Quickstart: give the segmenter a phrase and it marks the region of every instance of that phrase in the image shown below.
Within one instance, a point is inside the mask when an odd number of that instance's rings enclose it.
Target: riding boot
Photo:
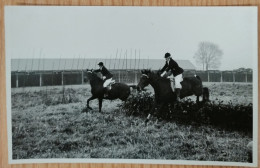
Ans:
[[[170,83],[173,93],[175,90],[175,84],[174,79],[170,79],[171,85]]]
[[[107,98],[108,96],[108,88],[106,86],[104,89],[104,98]]]
[[[177,100],[176,98],[177,102],[180,102],[180,90],[181,89],[177,88],[175,90],[177,98]]]

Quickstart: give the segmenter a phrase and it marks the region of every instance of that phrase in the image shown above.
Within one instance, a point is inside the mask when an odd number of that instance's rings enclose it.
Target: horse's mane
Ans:
[[[150,69],[144,69],[140,72],[142,72],[142,74],[147,74],[145,75],[152,74],[154,77],[154,75],[159,76],[158,73],[158,71],[153,71]]]
[[[144,69],[143,71],[142,69],[142,74],[150,75],[150,76],[160,79],[166,79],[162,77],[161,76],[160,70],[156,70],[152,71],[151,69]]]
[[[100,83],[104,81],[99,77],[98,76],[97,74],[93,72],[88,72],[91,73],[90,80],[97,81],[95,82],[100,82]]]
[[[144,69],[143,71],[142,69],[142,74],[146,74],[146,75],[150,74],[150,76],[157,80],[164,81],[166,82],[167,81],[168,83],[169,79],[167,78],[161,77],[160,74],[160,70],[155,70],[153,71],[149,69]]]

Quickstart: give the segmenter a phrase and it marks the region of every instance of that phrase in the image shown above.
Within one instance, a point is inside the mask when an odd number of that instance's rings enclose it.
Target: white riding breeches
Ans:
[[[176,76],[175,77],[172,75],[168,76],[169,80],[170,78],[172,82],[174,80],[172,80],[174,77],[175,84],[175,88],[177,89],[181,89],[182,87],[181,83],[179,83],[183,81],[183,79],[182,74],[180,74]]]
[[[110,78],[106,80],[105,81],[103,84],[104,89],[106,87],[111,83],[112,79],[113,78]]]
[[[183,77],[182,74],[178,74],[180,75],[175,76],[175,88],[181,89],[182,87],[181,82],[183,81]]]

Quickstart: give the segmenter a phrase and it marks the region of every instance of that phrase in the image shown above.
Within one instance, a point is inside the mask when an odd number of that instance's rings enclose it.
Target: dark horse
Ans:
[[[92,109],[89,105],[89,102],[94,99],[98,99],[99,101],[99,112],[101,112],[102,107],[102,103],[103,99],[113,100],[118,99],[125,101],[128,97],[130,94],[130,87],[132,86],[129,86],[123,83],[116,83],[112,84],[111,89],[108,93],[108,97],[104,97],[104,93],[105,91],[103,87],[103,85],[104,81],[99,77],[98,77],[96,73],[92,72],[92,70],[87,70],[86,75],[87,73],[87,79],[88,77],[91,87],[91,91],[92,95],[87,101],[87,108]]]
[[[142,70],[142,75],[138,84],[137,87],[138,90],[142,90],[147,86],[150,84],[153,88],[155,93],[155,103],[153,108],[152,109],[151,113],[153,113],[156,106],[158,106],[159,113],[160,113],[164,106],[167,105],[174,105],[177,99],[177,97],[176,93],[172,91],[170,80],[166,78],[160,77],[159,73],[152,72],[151,70]],[[182,83],[181,81],[182,88],[180,92],[180,99],[184,98],[185,97],[193,95],[197,96],[197,98],[196,102],[199,103],[199,96],[203,96],[203,101],[201,102],[205,102],[209,100],[209,92],[208,88],[205,87],[203,88],[202,82],[199,76],[196,76],[192,77],[184,77]],[[149,119],[150,115],[150,113],[148,117],[147,119]]]

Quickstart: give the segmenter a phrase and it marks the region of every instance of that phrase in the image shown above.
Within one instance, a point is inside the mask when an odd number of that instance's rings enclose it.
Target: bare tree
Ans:
[[[219,49],[218,45],[215,44],[210,42],[200,42],[199,44],[199,48],[197,52],[195,53],[194,58],[196,62],[198,65],[202,65],[203,69],[203,70],[216,69],[220,66],[221,62],[220,63],[223,53],[224,52],[220,49]]]

